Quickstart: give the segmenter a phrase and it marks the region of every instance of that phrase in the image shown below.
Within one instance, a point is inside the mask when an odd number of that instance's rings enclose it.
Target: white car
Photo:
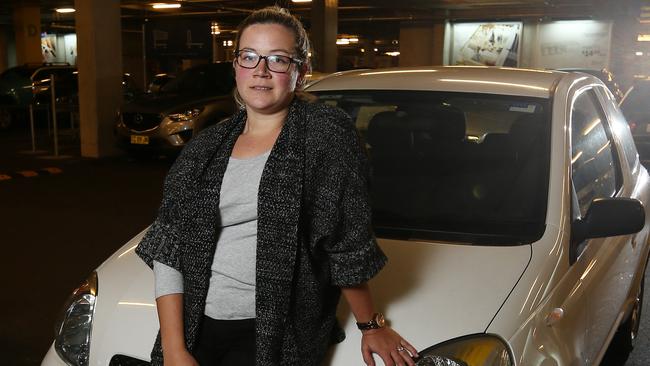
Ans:
[[[649,251],[647,209],[650,196],[649,175],[640,162],[630,131],[610,92],[602,82],[587,74],[496,68],[443,67],[364,70],[326,77],[313,83],[309,89],[322,102],[342,107],[352,116],[367,147],[372,168],[371,191],[375,232],[390,262],[371,283],[377,307],[420,352],[419,366],[442,365],[599,365],[610,343],[628,353],[638,332],[644,276]],[[56,338],[41,365],[146,365],[158,327],[151,270],[133,253],[142,233],[114,254],[72,295]],[[343,300],[338,313],[348,339],[333,347],[326,366],[363,365],[360,350],[360,334]]]

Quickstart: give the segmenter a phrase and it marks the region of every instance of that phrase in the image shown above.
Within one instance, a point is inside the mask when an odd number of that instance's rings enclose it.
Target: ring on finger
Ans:
[[[400,346],[395,349],[399,352],[401,352],[405,351],[405,348],[401,346]]]

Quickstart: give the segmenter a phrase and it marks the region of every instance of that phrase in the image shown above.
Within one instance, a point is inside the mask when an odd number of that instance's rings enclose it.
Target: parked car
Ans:
[[[119,144],[128,152],[147,151],[165,151],[178,152],[196,132],[232,114],[236,110],[232,92],[235,84],[232,63],[214,63],[197,66],[186,70],[160,88],[159,92],[141,95],[122,107],[118,116],[115,129]]]
[[[26,64],[10,68],[0,74],[0,130],[6,130],[16,125],[17,120],[25,119],[29,105],[32,101],[33,96],[32,87],[33,82],[49,78],[52,73],[58,76],[69,74],[73,72],[74,68],[68,64],[61,64],[42,63],[38,64]]]
[[[634,140],[642,161],[646,162],[650,161],[650,80],[644,79],[640,79],[635,81],[632,87],[626,92],[625,96],[621,102],[620,106],[628,121]]]
[[[78,93],[79,93],[78,82],[78,70],[72,67],[68,72],[55,75],[55,103],[61,108],[78,110],[79,106]],[[51,98],[51,75],[44,75],[44,77],[39,79],[35,79],[32,84],[33,103],[38,106],[48,106],[52,103]],[[129,73],[122,73],[122,91],[124,100],[128,102],[143,92],[136,87]]]
[[[594,77],[569,73],[490,68],[442,67],[354,71],[324,78],[307,89],[321,101],[343,108],[350,114],[370,155],[374,231],[390,262],[371,282],[377,308],[383,310],[392,325],[419,350],[418,366],[441,365],[598,365],[609,346],[629,353],[638,332],[648,252],[650,177],[638,158],[627,123],[606,86]],[[143,231],[111,256],[70,296],[53,342],[41,365],[46,366],[75,362],[81,365],[146,364],[158,328],[152,272],[134,253]],[[360,352],[360,334],[347,306],[342,302],[337,314],[348,338],[334,347],[325,365],[336,366],[363,365]]]

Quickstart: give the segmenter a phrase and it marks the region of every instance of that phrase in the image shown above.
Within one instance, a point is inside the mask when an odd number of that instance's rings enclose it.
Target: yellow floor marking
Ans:
[[[52,167],[48,167],[41,169],[41,170],[49,172],[51,174],[59,174],[63,172],[60,168]]]
[[[29,171],[29,170],[27,171],[22,171],[16,172],[19,174],[23,176],[24,177],[34,177],[38,176],[38,173],[34,171]]]

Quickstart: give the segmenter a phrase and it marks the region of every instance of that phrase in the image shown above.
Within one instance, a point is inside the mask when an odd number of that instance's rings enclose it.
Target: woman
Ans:
[[[302,85],[307,72],[309,44],[305,30],[297,19],[281,8],[271,7],[253,12],[239,27],[234,67],[237,84],[236,96],[243,108],[229,120],[207,129],[189,143],[169,172],[159,215],[136,251],[154,269],[160,332],[152,352],[152,364],[179,365],[293,365],[321,365],[327,346],[344,338],[335,318],[336,307],[341,293],[346,298],[362,332],[362,356],[367,365],[374,365],[372,353],[378,354],[387,365],[412,365],[416,350],[383,322],[381,314],[375,312],[366,282],[382,268],[386,259],[372,235],[368,202],[366,160],[352,123],[342,111],[324,105],[307,103],[296,97],[296,87]]]

